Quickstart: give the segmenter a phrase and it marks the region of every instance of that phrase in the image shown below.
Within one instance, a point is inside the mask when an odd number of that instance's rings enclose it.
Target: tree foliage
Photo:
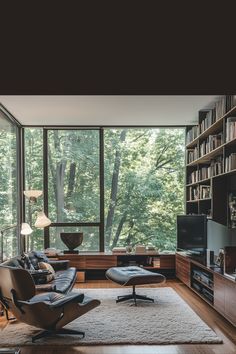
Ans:
[[[170,128],[163,128],[155,129],[144,128],[140,129],[104,129],[104,159],[105,241],[107,250],[120,246],[151,243],[159,249],[174,250],[176,242],[176,215],[184,212],[184,129]],[[94,129],[85,130],[49,130],[48,135],[48,186],[49,197],[48,202],[49,218],[54,222],[67,222],[68,227],[50,227],[50,244],[56,247],[63,248],[59,235],[61,231],[84,231],[83,250],[99,250],[99,230],[97,226],[71,227],[70,222],[100,222],[100,182],[99,131]],[[25,155],[27,188],[43,189],[43,150],[42,129],[25,129]],[[32,238],[32,248],[42,248],[42,231],[37,231]],[[28,206],[27,217],[30,222],[34,222],[34,211]]]

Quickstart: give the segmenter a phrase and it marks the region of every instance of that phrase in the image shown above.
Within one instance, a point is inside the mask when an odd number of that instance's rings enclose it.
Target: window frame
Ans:
[[[109,125],[92,126],[78,125],[72,125],[68,126],[56,125],[53,126],[49,125],[45,126],[39,125],[22,125],[23,135],[23,141],[25,144],[24,137],[24,128],[39,128],[43,129],[43,185],[44,191],[43,195],[44,201],[44,210],[47,216],[48,214],[48,146],[48,130],[99,130],[99,161],[100,183],[100,222],[78,222],[73,223],[69,222],[65,223],[57,223],[53,222],[50,226],[44,229],[44,248],[50,247],[50,227],[57,227],[69,226],[73,227],[86,226],[95,226],[99,227],[99,252],[105,252],[105,235],[104,231],[105,221],[104,208],[105,210],[104,201],[104,129],[141,129],[139,128],[147,129],[156,129],[161,128],[172,129],[176,128],[185,130],[185,138],[186,136],[186,126],[182,125],[170,125],[172,126],[160,125],[149,126],[143,125],[131,126],[117,125],[113,126]],[[24,165],[24,153],[24,149],[22,149],[22,160]],[[25,212],[24,204],[24,200],[22,203]],[[25,185],[23,177],[23,186]],[[185,200],[185,189],[184,192],[183,190]],[[24,175],[24,167],[22,169]],[[23,220],[24,218],[24,212],[23,213]],[[186,204],[184,203],[184,209]]]

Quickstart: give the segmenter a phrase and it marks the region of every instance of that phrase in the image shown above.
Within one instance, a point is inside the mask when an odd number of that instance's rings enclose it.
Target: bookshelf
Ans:
[[[186,134],[186,214],[206,214],[208,218],[229,227],[236,227],[236,134],[236,95],[227,95],[219,98],[214,107],[207,109],[200,110],[198,117],[198,125],[187,127]],[[235,216],[233,215],[235,206]]]

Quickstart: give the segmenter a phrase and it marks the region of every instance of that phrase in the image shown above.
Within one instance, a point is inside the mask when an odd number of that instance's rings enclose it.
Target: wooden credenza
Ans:
[[[176,256],[176,277],[179,279],[197,294],[230,322],[236,327],[236,281],[224,275],[209,267],[207,267],[193,260],[189,257],[184,256],[177,253]],[[194,278],[194,270],[196,273],[196,270],[203,274],[203,280]],[[202,289],[207,290],[211,295],[211,299],[207,298],[201,290]],[[210,280],[210,286],[204,281]],[[196,287],[196,283],[199,287],[198,291]]]
[[[102,252],[92,252],[90,253],[68,254],[59,254],[55,259],[62,260],[70,260],[70,266],[75,267],[77,271],[81,271],[85,272],[87,276],[93,274],[95,280],[96,278],[97,280],[96,273],[100,275],[108,269],[112,267],[123,266],[131,265],[136,264],[152,271],[156,271],[165,274],[170,274],[175,275],[175,254],[158,254],[155,252],[149,252],[140,254],[118,254]]]
[[[189,258],[185,258],[177,254],[176,255],[176,277],[182,281],[182,282],[188,286],[190,286],[190,262]]]

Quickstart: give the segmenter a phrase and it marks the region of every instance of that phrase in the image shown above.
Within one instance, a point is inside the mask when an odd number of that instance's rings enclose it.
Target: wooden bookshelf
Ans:
[[[187,128],[187,134],[188,138],[194,135],[194,139],[186,144],[186,214],[205,214],[213,220],[221,224],[231,227],[232,222],[229,210],[229,197],[230,193],[236,194],[236,183],[235,179],[236,171],[236,96],[223,96],[219,99],[222,100],[222,106],[219,111],[226,112],[222,116],[218,117],[212,113],[210,119],[215,121],[203,131],[200,132],[200,128],[209,123],[206,112],[210,111],[214,112],[214,108],[199,111],[199,115],[198,124],[192,128]],[[211,192],[210,198],[201,198],[200,194],[198,195],[200,188],[203,184],[208,185]],[[223,104],[224,102],[229,109],[230,103],[235,104],[227,112]],[[202,146],[201,152],[209,151],[200,157],[200,146]],[[210,147],[221,144],[210,151]],[[200,133],[196,137],[196,131]],[[190,130],[193,129],[193,134]]]

